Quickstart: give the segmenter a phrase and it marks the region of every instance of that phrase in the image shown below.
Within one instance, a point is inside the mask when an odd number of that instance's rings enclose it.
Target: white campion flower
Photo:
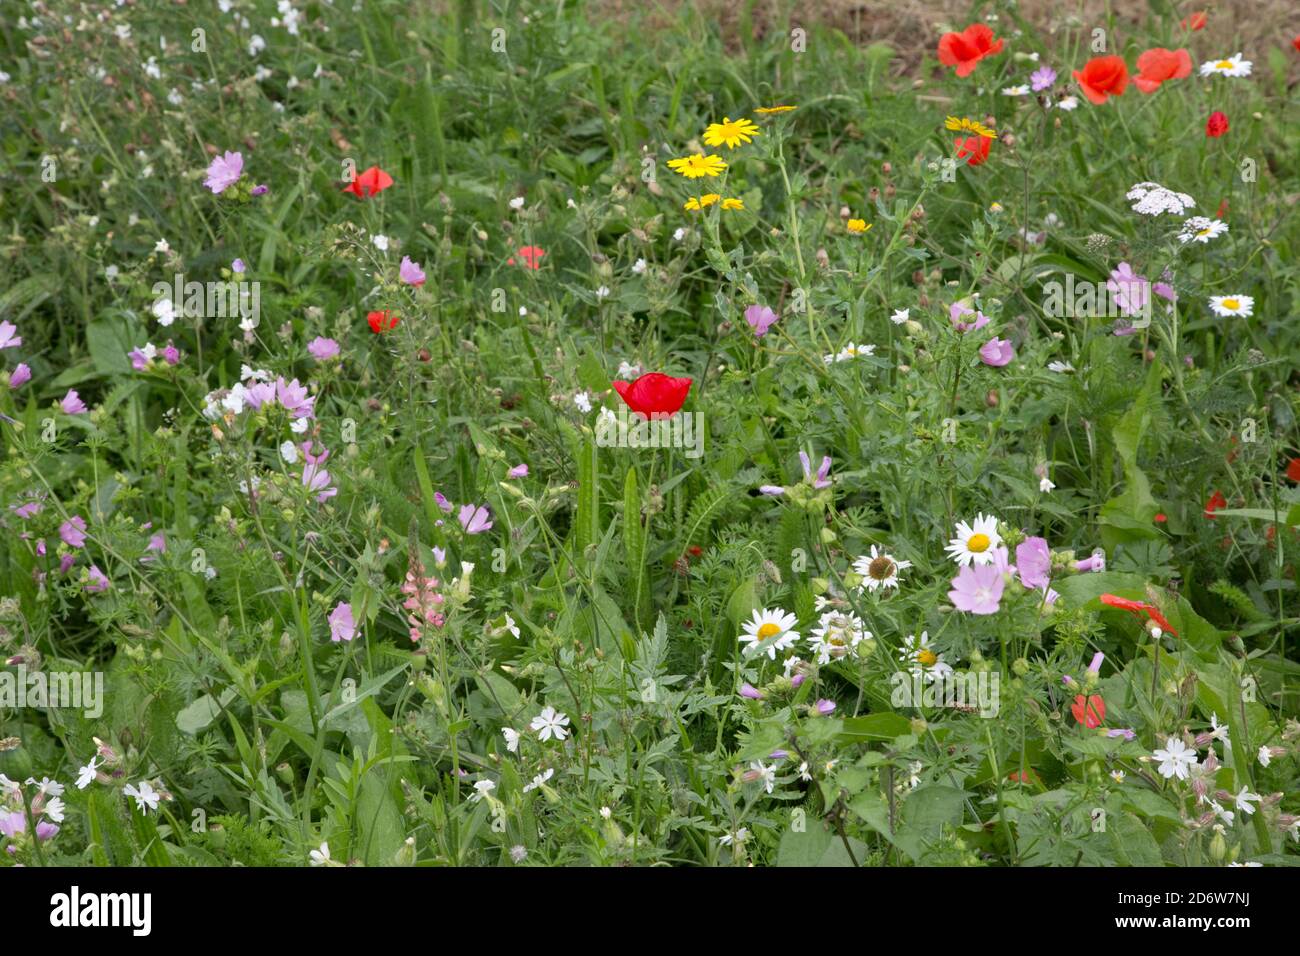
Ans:
[[[502,734],[505,739],[508,752],[514,753],[518,751],[519,744],[521,737],[520,733],[516,730],[512,728],[502,728]]]
[[[546,741],[553,737],[557,740],[562,741],[568,736],[568,732],[565,728],[569,725],[569,718],[563,713],[556,711],[554,707],[547,705],[530,723],[530,728],[538,733],[539,740]]]
[[[137,787],[129,784],[123,787],[123,793],[136,801],[137,807],[141,812],[146,813],[151,809],[157,811],[159,804],[160,796],[152,787],[148,781],[141,781]]]
[[[279,446],[279,453],[283,461],[287,464],[292,465],[296,463],[298,459],[298,451],[297,446],[291,441],[287,440]]]
[[[1154,750],[1152,756],[1161,762],[1157,771],[1167,779],[1176,778],[1184,781],[1188,778],[1190,769],[1198,764],[1196,751],[1188,747],[1181,739],[1174,737],[1167,737],[1164,749]]]
[[[576,394],[573,399],[574,403],[578,410],[584,414],[590,413],[592,409],[591,397],[585,390]]]
[[[79,769],[79,774],[75,782],[75,786],[80,790],[84,790],[88,785],[96,779],[99,765],[97,756],[92,756],[88,764]]]
[[[164,297],[157,300],[153,305],[151,310],[161,326],[170,327],[174,322],[176,318],[176,312],[175,307],[172,301],[169,297]]]
[[[476,803],[480,802],[485,797],[490,796],[496,785],[492,780],[478,780],[474,785],[475,792],[470,796],[470,801]]]

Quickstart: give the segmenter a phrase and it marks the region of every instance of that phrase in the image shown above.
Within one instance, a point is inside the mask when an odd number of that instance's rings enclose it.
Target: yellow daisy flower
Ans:
[[[744,118],[734,121],[725,116],[723,122],[710,124],[707,128],[703,138],[706,145],[713,147],[725,145],[729,148],[734,148],[743,143],[750,143],[752,137],[760,134],[759,128],[751,120]]]
[[[873,226],[860,219],[851,219],[846,223],[846,227],[849,232],[856,235],[864,234]]]
[[[728,164],[716,156],[705,156],[701,154],[695,154],[688,157],[669,160],[668,167],[691,180],[705,176],[717,177]]]
[[[798,106],[782,105],[771,107],[756,108],[755,112],[759,114],[776,114],[796,110]]]
[[[722,209],[727,210],[742,210],[745,208],[742,200],[735,198],[728,198],[723,200],[722,205]]]
[[[722,197],[718,194],[707,194],[697,198],[691,197],[684,205],[684,209],[693,211],[704,209],[718,202]]]
[[[973,133],[986,138],[996,138],[996,132],[992,129],[977,121],[964,117],[947,116],[945,126],[948,130]]]

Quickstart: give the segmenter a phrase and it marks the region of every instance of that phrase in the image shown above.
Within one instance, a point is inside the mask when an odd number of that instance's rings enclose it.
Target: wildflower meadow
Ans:
[[[838,20],[804,4],[662,5],[452,0],[3,0],[0,30],[0,867],[1277,867],[1300,863],[1300,246],[1299,19],[1266,3],[932,4],[893,34],[871,33],[874,4]]]

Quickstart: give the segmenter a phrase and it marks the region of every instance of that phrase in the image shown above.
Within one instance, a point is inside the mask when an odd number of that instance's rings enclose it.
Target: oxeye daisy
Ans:
[[[876,347],[874,344],[858,344],[850,342],[838,353],[823,356],[825,364],[829,364],[847,361],[866,355],[872,355]]]
[[[813,628],[809,639],[812,649],[816,652],[818,663],[826,664],[844,657],[863,640],[872,636],[865,628],[863,621],[850,611],[832,611],[822,614],[817,627]]]
[[[1198,216],[1187,219],[1177,237],[1183,243],[1194,242],[1207,243],[1212,239],[1229,232],[1229,225],[1221,220]]]
[[[903,648],[899,652],[899,659],[914,676],[922,676],[929,682],[953,673],[953,668],[944,661],[942,653],[936,653],[931,646],[927,631],[923,631],[920,636],[910,635],[904,640]]]
[[[1023,97],[1029,95],[1030,91],[1030,86],[1023,84],[1008,87],[1001,90],[1001,95],[1012,97]]]
[[[997,519],[993,516],[985,516],[981,512],[971,524],[961,520],[956,527],[956,535],[944,550],[961,566],[989,564],[994,561],[996,549],[1001,546],[1002,540],[997,528]]]
[[[788,649],[800,638],[800,634],[792,629],[797,622],[796,616],[779,608],[755,610],[752,619],[744,624],[739,639],[745,646],[743,652],[747,658],[765,652],[770,660],[775,660],[776,651]]]
[[[861,555],[853,562],[853,570],[863,577],[861,588],[873,591],[878,589],[899,588],[899,572],[912,566],[910,561],[897,559],[873,543],[869,555]]]
[[[668,167],[689,179],[701,178],[705,176],[716,177],[727,167],[727,163],[717,156],[705,156],[698,153],[687,157],[669,160]]]
[[[1231,77],[1245,77],[1251,74],[1253,65],[1252,61],[1242,59],[1242,54],[1238,52],[1229,58],[1204,62],[1200,67],[1200,74],[1207,77],[1216,74]]]
[[[1250,317],[1253,313],[1253,297],[1239,294],[1226,296],[1212,296],[1209,301],[1209,307],[1217,315],[1223,317],[1239,316],[1244,317]]]
[[[758,126],[748,119],[744,118],[733,121],[725,116],[722,123],[712,123],[707,127],[703,138],[706,145],[716,147],[724,145],[729,148],[734,148],[743,143],[748,143],[752,141],[752,137],[761,134]]]

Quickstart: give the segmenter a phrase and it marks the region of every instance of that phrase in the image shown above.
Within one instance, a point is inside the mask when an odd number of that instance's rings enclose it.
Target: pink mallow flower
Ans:
[[[350,603],[339,603],[328,616],[331,642],[351,641],[356,637],[357,627]]]
[[[31,379],[32,375],[30,367],[25,363],[19,363],[10,374],[9,379],[9,388],[16,389],[20,387]]]
[[[84,546],[86,538],[85,534],[86,526],[85,519],[78,515],[62,523],[59,528],[59,535],[62,541],[71,548],[80,548]]]
[[[950,321],[953,326],[958,332],[965,333],[982,328],[988,324],[990,319],[982,313],[968,307],[958,301],[952,304],[949,311]],[[976,315],[973,321],[964,320],[967,315]]]
[[[220,194],[239,180],[242,174],[244,161],[241,153],[234,151],[228,151],[221,155],[214,157],[209,166],[204,184],[214,194]]]
[[[1121,314],[1128,316],[1138,315],[1143,312],[1149,303],[1151,287],[1149,281],[1143,277],[1134,273],[1128,262],[1121,262],[1111,275],[1107,282],[1107,288]]]
[[[0,350],[11,348],[15,348],[22,345],[23,339],[19,336],[15,335],[17,328],[14,324],[7,321],[0,321]]]
[[[1021,583],[1026,587],[1032,589],[1040,589],[1049,585],[1051,566],[1051,551],[1045,539],[1040,537],[1029,537],[1019,544],[1016,549],[1017,569]]]
[[[59,404],[63,412],[70,415],[82,414],[87,411],[87,407],[81,399],[76,390],[69,390]]]
[[[399,268],[399,278],[402,283],[417,287],[423,285],[426,280],[426,275],[418,263],[413,262],[408,256],[403,256]]]
[[[527,464],[518,464],[507,471],[507,478],[516,479],[529,476],[529,469]]]
[[[311,493],[315,493],[317,503],[321,503],[338,494],[338,489],[331,486],[332,479],[330,473],[322,466],[331,453],[322,446],[319,454],[313,453],[313,442],[309,440],[300,445],[305,462],[301,478],[302,483]]]
[[[745,319],[752,329],[756,337],[760,338],[764,336],[772,324],[778,321],[778,315],[769,307],[756,304],[747,308],[744,313]]]
[[[992,367],[1004,367],[1014,359],[1015,353],[1009,340],[1000,340],[995,336],[982,346],[979,351],[981,361],[985,364]]]
[[[999,609],[1004,587],[1004,578],[998,568],[992,565],[963,566],[952,581],[952,590],[948,591],[948,596],[958,610],[979,615],[988,615],[996,613]]]
[[[332,339],[318,336],[307,345],[307,351],[317,362],[323,362],[336,357],[340,354],[340,346],[338,342]]]
[[[87,571],[88,581],[85,586],[86,591],[92,593],[100,593],[109,589],[110,585],[110,581],[106,576],[97,566],[92,564]]]
[[[471,504],[466,504],[459,509],[458,519],[463,529],[470,535],[486,532],[491,529],[493,525],[490,519],[490,512],[483,506],[475,506]]]
[[[812,473],[809,456],[802,450],[799,454],[805,481],[809,482],[815,489],[821,489],[830,486],[829,472],[832,464],[831,456],[824,456],[822,460],[815,478]]]

